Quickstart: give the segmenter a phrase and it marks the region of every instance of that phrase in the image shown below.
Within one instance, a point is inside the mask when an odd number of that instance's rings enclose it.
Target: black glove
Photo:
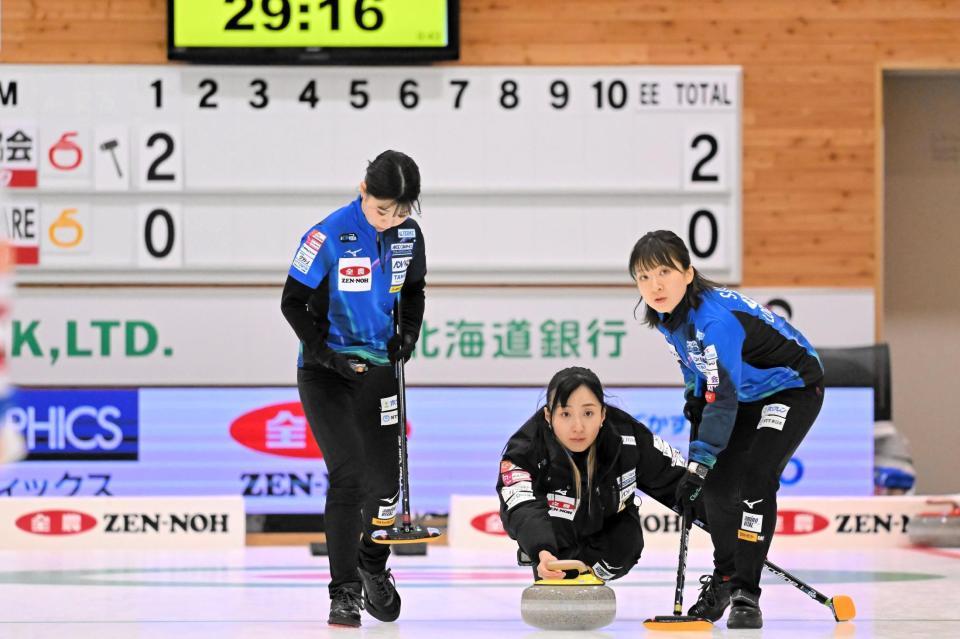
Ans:
[[[704,409],[707,403],[704,397],[698,397],[690,395],[686,400],[683,410],[684,417],[695,427],[701,423]]]
[[[701,495],[707,472],[707,467],[701,464],[692,461],[677,485],[675,493],[676,504],[680,507],[682,512],[692,521],[696,513],[696,504]]]
[[[360,375],[353,367],[347,357],[329,348],[323,351],[317,358],[319,363],[323,366],[335,372],[347,380],[355,380],[359,379]]]
[[[414,335],[408,333],[404,334],[394,334],[387,343],[387,353],[391,364],[395,364],[402,358],[405,363],[409,360],[415,348],[416,340]]]

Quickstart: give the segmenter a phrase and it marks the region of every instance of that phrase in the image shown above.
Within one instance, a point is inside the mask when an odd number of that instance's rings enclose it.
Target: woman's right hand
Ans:
[[[350,361],[347,357],[331,349],[327,348],[317,358],[320,364],[333,371],[342,377],[348,380],[357,380],[360,376],[360,372],[351,366]]]
[[[565,575],[564,571],[551,570],[547,568],[547,562],[558,560],[553,554],[546,550],[541,550],[538,556],[540,561],[537,567],[537,572],[541,579],[563,579]]]

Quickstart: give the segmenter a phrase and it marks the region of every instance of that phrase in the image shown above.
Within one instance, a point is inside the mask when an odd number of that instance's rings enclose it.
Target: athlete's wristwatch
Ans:
[[[705,479],[706,476],[709,469],[708,467],[695,461],[688,462],[687,470],[697,476],[701,479]]]

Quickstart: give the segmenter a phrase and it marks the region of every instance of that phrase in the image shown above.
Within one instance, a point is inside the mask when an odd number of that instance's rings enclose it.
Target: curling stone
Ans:
[[[575,579],[548,579],[538,580],[523,592],[521,602],[521,617],[526,624],[545,630],[594,630],[610,624],[616,616],[616,600],[614,591],[605,585],[603,580],[597,577],[591,568],[579,560],[560,560],[547,563],[551,570],[576,570],[580,573]]]
[[[947,506],[951,509],[947,512],[924,512],[910,518],[908,534],[911,543],[921,546],[944,547],[960,547],[960,505],[957,501],[950,499],[928,499],[926,504]]]

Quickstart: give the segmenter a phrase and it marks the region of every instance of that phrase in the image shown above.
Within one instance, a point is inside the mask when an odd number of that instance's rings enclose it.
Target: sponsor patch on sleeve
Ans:
[[[626,435],[622,435],[622,441],[623,445],[636,446],[636,440],[634,436]]]
[[[739,539],[751,542],[758,542],[758,535],[755,533],[742,530],[738,530],[738,534],[737,535]]]
[[[381,420],[381,426],[393,425],[398,423],[399,419],[398,410],[392,410],[390,411],[381,412],[380,418]]]
[[[532,482],[520,482],[510,486],[504,486],[500,491],[502,499],[506,503],[510,502],[511,498],[518,493],[527,492],[532,494]]]
[[[611,572],[602,560],[592,566],[594,572],[596,576],[604,580],[610,580],[615,577],[615,573]]]
[[[403,239],[416,238],[416,229],[398,229],[398,238]]]
[[[323,244],[326,240],[327,236],[319,230],[313,230],[308,235],[306,239],[305,244],[310,246],[315,251],[319,251]]]
[[[510,497],[510,499],[505,501],[508,511],[523,502],[535,500],[535,497],[532,491],[522,491],[516,493]]]
[[[677,449],[673,449],[672,462],[672,466],[681,467],[686,467],[686,462],[681,452]]]
[[[505,486],[510,486],[516,483],[523,482],[528,482],[532,481],[530,473],[522,469],[518,469],[502,473],[501,474],[501,478]]]
[[[505,459],[500,461],[500,472],[505,473],[518,468],[515,464],[514,464],[509,460]]]
[[[653,435],[653,444],[655,448],[661,452],[665,457],[670,458],[674,457],[674,451],[670,445],[657,435]]]
[[[718,357],[715,345],[712,344],[705,347],[703,357],[705,361],[705,371],[706,383],[711,390],[717,387],[720,383],[718,365]]]
[[[671,354],[675,359],[678,363],[682,363],[682,360],[677,351],[675,347],[672,343],[668,341],[667,344],[669,350]]]
[[[658,450],[666,457],[671,460],[671,466],[685,466],[686,464],[682,454],[681,454],[679,450],[675,449],[657,435],[653,435],[653,445]]]
[[[394,395],[389,397],[381,398],[380,402],[381,406],[381,411],[387,411],[395,409],[398,407],[398,395]]]
[[[307,275],[321,247],[326,239],[326,235],[317,230],[313,230],[308,235],[298,250],[293,262],[293,268]]]

